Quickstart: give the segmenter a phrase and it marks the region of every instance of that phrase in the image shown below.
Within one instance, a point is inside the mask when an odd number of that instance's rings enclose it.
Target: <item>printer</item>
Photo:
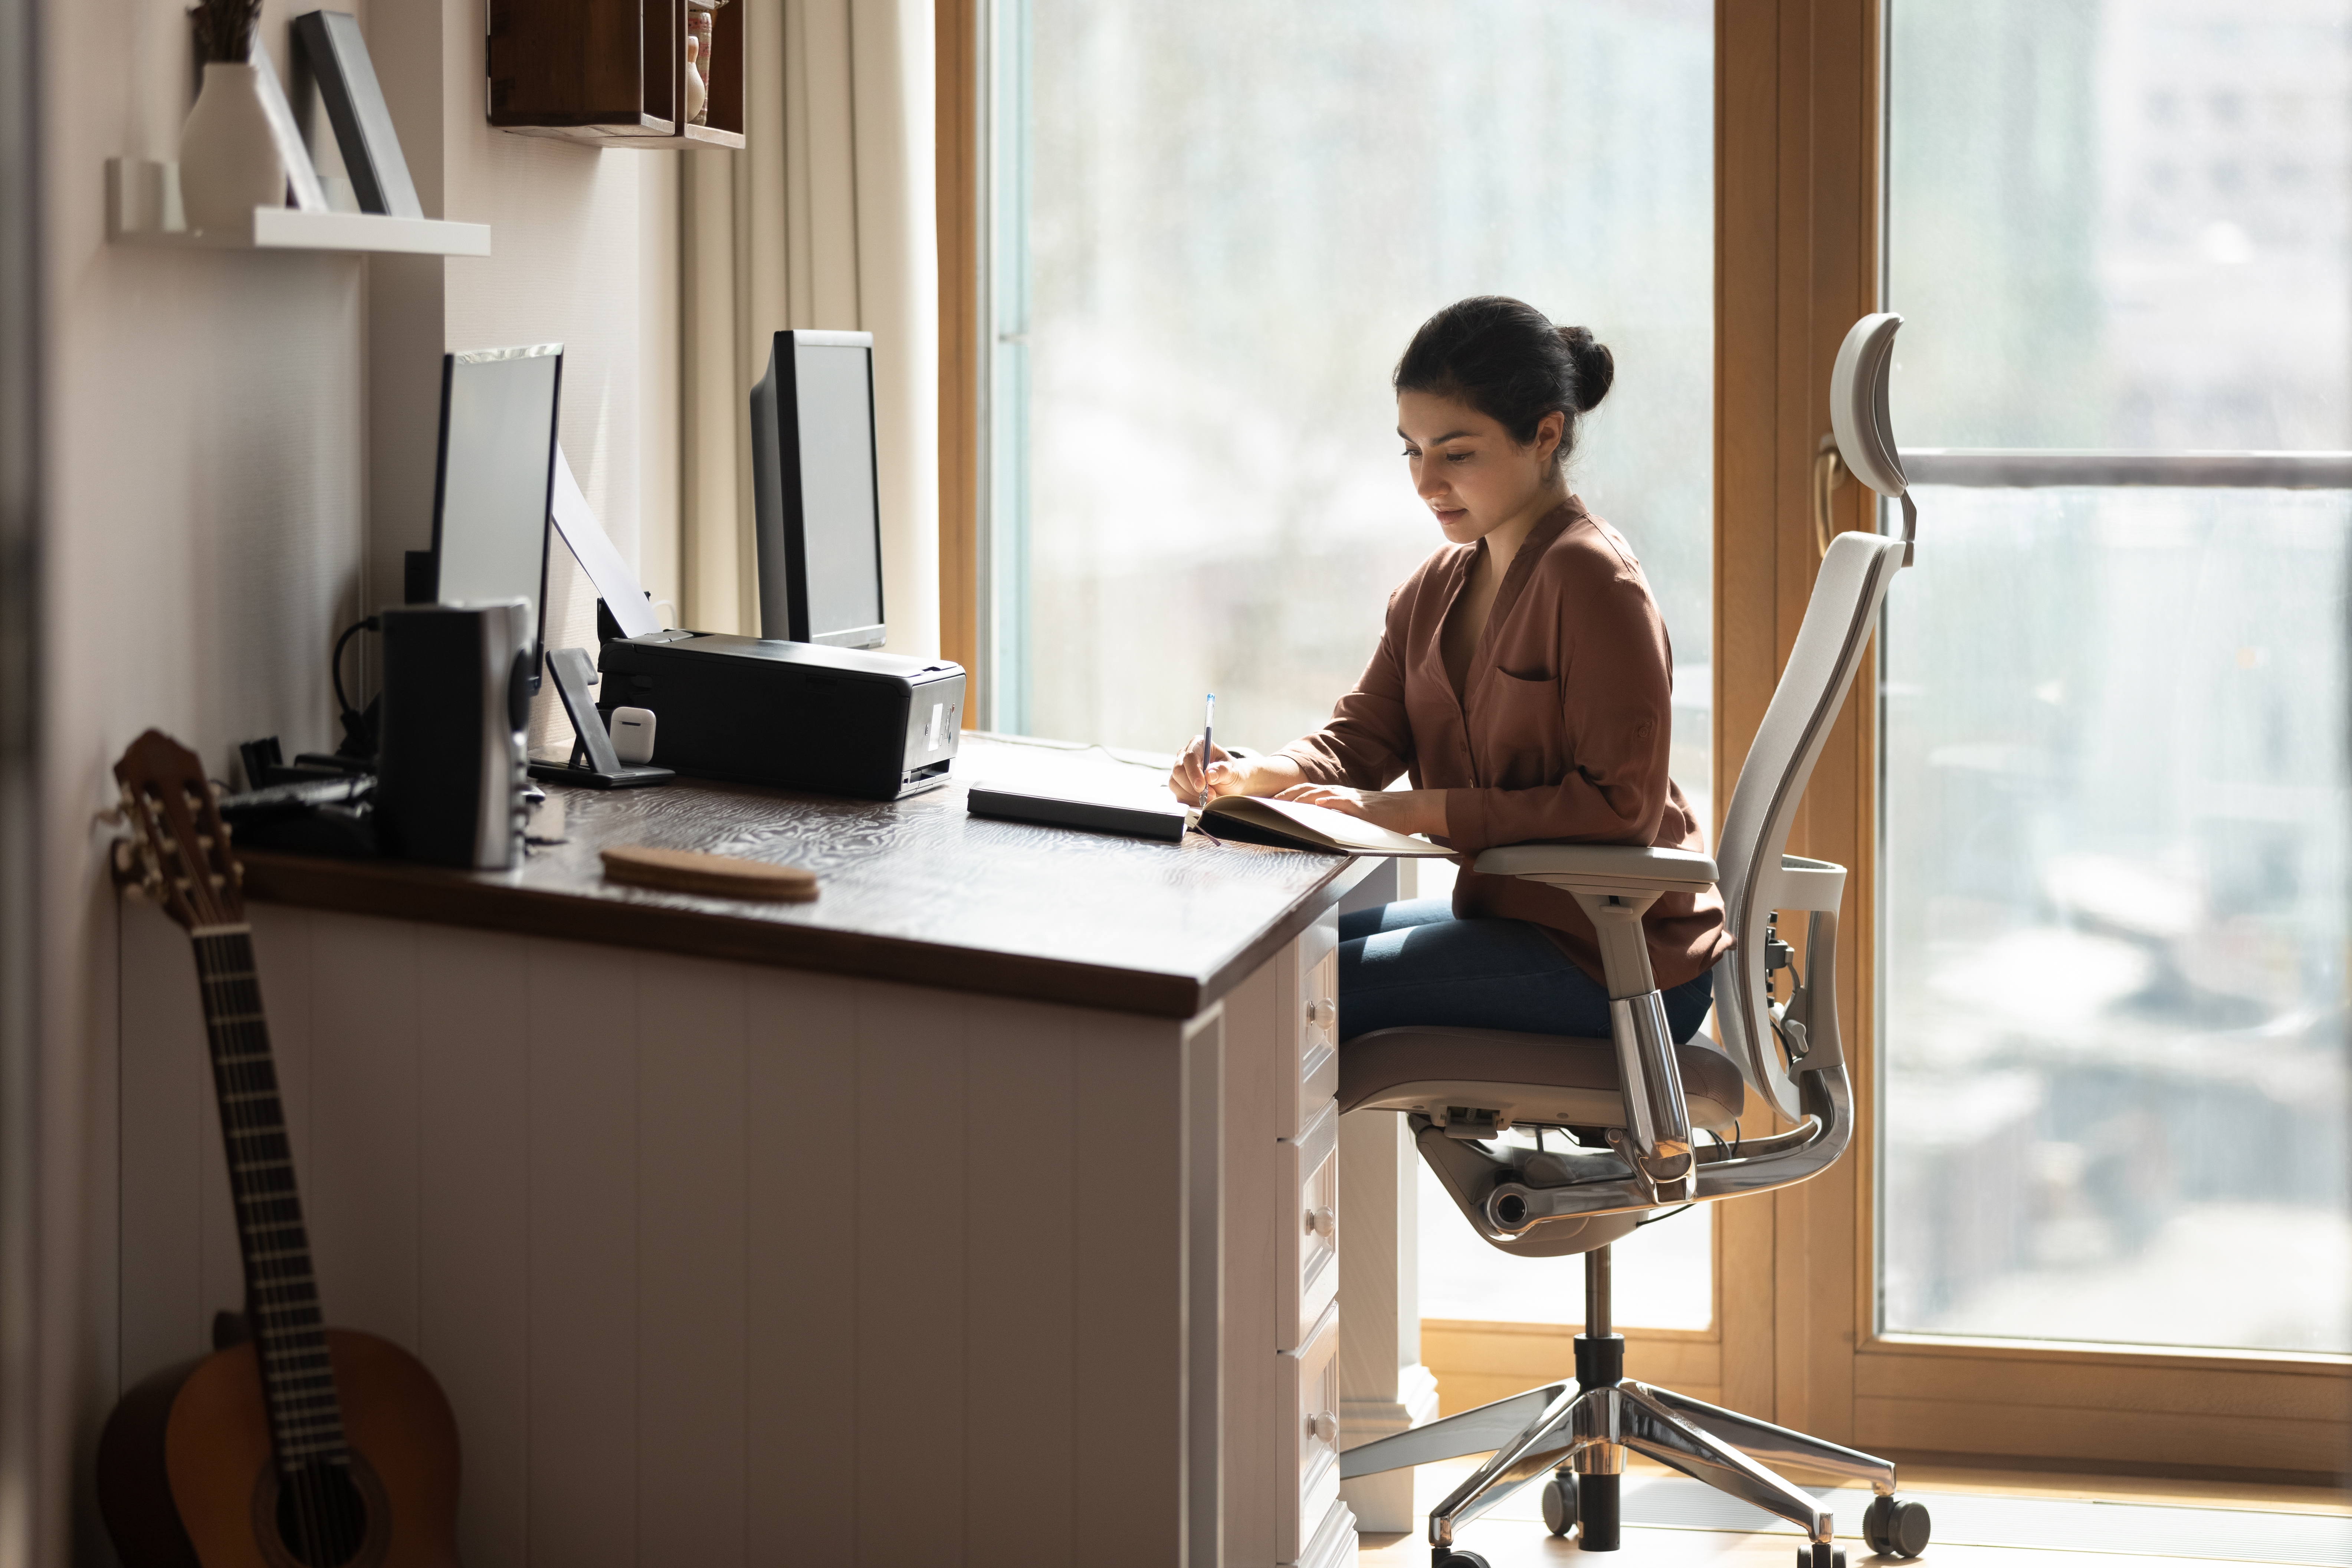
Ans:
[[[966,687],[966,673],[959,664],[820,644],[672,630],[604,641],[599,659],[598,710],[608,724],[616,707],[640,707],[655,713],[657,762],[679,773],[887,801],[946,783],[956,753]]]
[[[678,773],[887,801],[947,783],[963,717],[967,674],[957,663],[885,653],[881,531],[873,412],[872,338],[867,332],[790,331],[776,332],[768,371],[750,396],[761,626],[767,637],[658,628],[643,590],[597,523],[565,462],[558,460],[552,520],[600,592],[597,712],[609,728],[615,709],[635,706],[655,714],[655,763]]]

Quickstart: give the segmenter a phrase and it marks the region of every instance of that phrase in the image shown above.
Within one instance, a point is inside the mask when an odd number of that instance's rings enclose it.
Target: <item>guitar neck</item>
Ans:
[[[290,1470],[320,1460],[342,1461],[348,1453],[258,984],[249,927],[240,924],[196,928],[193,938],[247,1288],[247,1312],[258,1354],[276,1455],[281,1468]]]

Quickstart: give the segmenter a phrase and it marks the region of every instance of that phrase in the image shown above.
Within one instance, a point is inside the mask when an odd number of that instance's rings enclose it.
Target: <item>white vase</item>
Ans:
[[[186,223],[192,231],[248,229],[255,207],[284,205],[287,175],[260,93],[259,67],[251,64],[207,63],[204,68],[203,88],[183,130],[180,144],[180,185]]]

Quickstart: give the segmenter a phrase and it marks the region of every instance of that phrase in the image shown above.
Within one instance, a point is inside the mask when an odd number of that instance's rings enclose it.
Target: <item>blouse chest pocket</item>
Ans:
[[[1486,786],[1518,790],[1562,783],[1570,764],[1559,679],[1553,676],[1517,674],[1498,667],[1479,695],[1481,700],[1472,723]]]

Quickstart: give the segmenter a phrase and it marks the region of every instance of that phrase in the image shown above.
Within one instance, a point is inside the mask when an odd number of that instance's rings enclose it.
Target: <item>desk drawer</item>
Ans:
[[[1295,1195],[1295,1203],[1280,1224],[1276,1279],[1276,1350],[1287,1352],[1306,1342],[1337,1294],[1338,1119],[1336,1104],[1327,1100],[1320,1113],[1300,1139],[1281,1141],[1276,1147],[1285,1193]]]
[[[1317,1044],[1335,1043],[1339,1037],[1337,1026],[1338,958],[1336,952],[1328,952],[1309,964],[1301,952],[1299,1018],[1301,1058]]]
[[[1287,1396],[1279,1403],[1288,1429],[1276,1447],[1276,1453],[1297,1453],[1297,1491],[1295,1509],[1284,1506],[1276,1518],[1276,1563],[1297,1563],[1339,1500],[1339,1473],[1338,1443],[1339,1381],[1339,1316],[1336,1303],[1327,1309],[1302,1347],[1278,1357]]]
[[[1337,954],[1329,952],[1312,963],[1304,963],[1307,950],[1303,947],[1299,998],[1296,1016],[1298,1048],[1298,1100],[1294,1129],[1303,1132],[1338,1089]]]
[[[1339,1086],[1339,1064],[1336,1046],[1319,1037],[1311,1043],[1302,1060],[1296,1107],[1287,1109],[1296,1119],[1285,1132],[1300,1137],[1335,1100]]]

